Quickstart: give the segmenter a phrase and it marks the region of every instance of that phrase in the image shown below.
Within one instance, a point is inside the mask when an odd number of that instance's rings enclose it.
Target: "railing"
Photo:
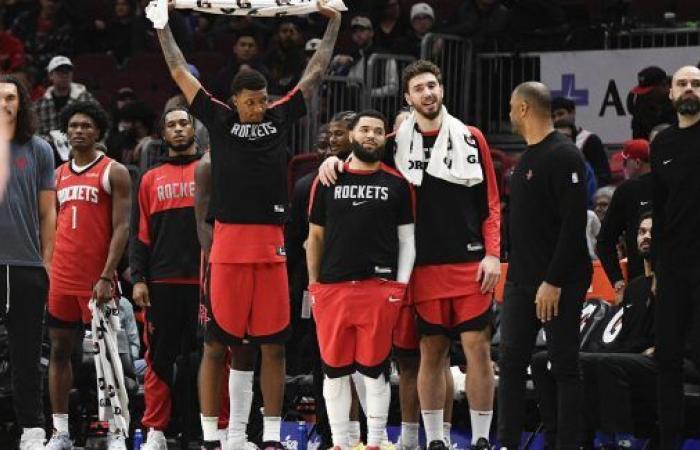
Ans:
[[[622,30],[615,33],[609,33],[606,45],[606,49],[630,49],[649,48],[680,47],[695,46],[700,45],[700,31],[696,28],[650,28],[648,29]]]
[[[389,120],[389,126],[393,125],[393,120],[398,112],[405,103],[403,95],[401,75],[405,67],[415,60],[412,56],[376,53],[370,56],[368,60],[366,78],[367,84],[364,93],[362,107],[374,109],[383,113]]]
[[[476,122],[485,133],[507,133],[511,131],[509,116],[509,106],[512,89],[519,84],[526,81],[540,81],[540,59],[538,54],[489,53],[476,56]]]
[[[463,120],[469,120],[471,111],[470,110],[471,84],[473,64],[471,41],[457,36],[443,34],[429,33],[423,39],[421,45],[421,58],[433,61],[441,68],[445,93],[444,102],[451,114]]]

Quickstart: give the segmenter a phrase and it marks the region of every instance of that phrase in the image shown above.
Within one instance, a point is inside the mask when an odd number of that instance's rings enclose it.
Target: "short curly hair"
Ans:
[[[109,128],[109,120],[107,114],[104,110],[98,103],[90,101],[83,101],[70,104],[61,112],[60,121],[62,131],[67,132],[68,123],[75,114],[83,114],[91,118],[95,125],[100,131],[99,136],[97,140],[100,141],[104,138]]]
[[[403,82],[403,89],[404,93],[409,93],[409,81],[413,78],[424,73],[431,73],[437,78],[438,83],[442,85],[442,76],[441,69],[433,62],[425,60],[417,60],[405,67],[402,74]]]

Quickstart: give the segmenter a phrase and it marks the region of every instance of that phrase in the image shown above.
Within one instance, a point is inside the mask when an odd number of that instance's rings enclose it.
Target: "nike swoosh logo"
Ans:
[[[367,201],[353,201],[352,204],[352,206],[357,206],[361,205],[365,203],[367,203]]]
[[[159,176],[154,180],[159,181],[165,178],[165,176]]]
[[[390,303],[394,303],[399,302],[403,299],[399,298],[397,298],[393,296],[390,296],[388,300]]]
[[[671,161],[672,163],[672,159],[668,159],[670,160],[665,160],[663,161],[663,165],[668,165]]]
[[[69,175],[67,176],[63,176],[61,177],[61,181],[64,181],[70,178],[71,176]]]

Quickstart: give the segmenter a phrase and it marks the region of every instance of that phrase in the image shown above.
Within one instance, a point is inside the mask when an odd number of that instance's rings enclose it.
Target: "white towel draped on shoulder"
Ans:
[[[288,15],[303,15],[318,11],[317,0],[175,0],[174,5],[175,9],[192,9],[200,12],[229,15],[247,15],[259,17],[278,17]],[[154,27],[158,29],[164,28],[168,21],[168,0],[152,0],[146,8],[146,16],[154,23]],[[339,11],[348,11],[343,0],[329,0],[326,5]]]
[[[100,307],[97,307],[95,300],[91,300],[89,306],[92,313],[91,332],[95,350],[94,360],[96,368],[97,386],[99,406],[99,417],[101,421],[108,421],[117,429],[109,431],[121,431],[125,437],[128,436],[129,424],[130,419],[128,397],[124,381],[124,374],[118,349],[117,332],[122,329],[118,318],[119,310],[115,301],[111,300]]]
[[[476,141],[465,124],[448,113],[447,109],[443,106],[440,113],[441,117],[441,127],[431,152],[429,160],[425,161],[422,135],[416,128],[416,115],[415,111],[403,122],[396,134],[396,147],[395,160],[397,169],[403,174],[406,179],[414,185],[421,186],[425,164],[427,164],[426,172],[432,176],[442,179],[451,183],[468,186],[473,186],[482,182],[484,178],[479,152]]]

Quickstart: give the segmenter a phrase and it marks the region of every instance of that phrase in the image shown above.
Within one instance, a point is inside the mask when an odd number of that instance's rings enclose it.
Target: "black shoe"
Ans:
[[[448,448],[443,440],[435,440],[435,441],[431,441],[427,447],[427,450],[447,450]]]
[[[491,450],[492,448],[489,441],[485,438],[482,437],[477,440],[476,444],[470,446],[471,450]]]
[[[273,450],[280,449],[284,450],[284,446],[279,442],[273,441],[264,441],[261,446],[261,450]]]
[[[221,450],[222,447],[220,441],[216,440],[218,441],[203,441],[202,443],[201,450]]]

